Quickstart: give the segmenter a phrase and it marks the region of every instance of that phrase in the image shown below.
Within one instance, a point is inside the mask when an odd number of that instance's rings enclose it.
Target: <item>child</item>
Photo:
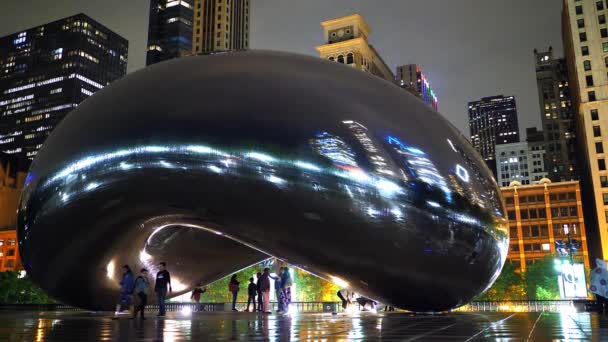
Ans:
[[[257,287],[255,283],[254,284],[254,279],[253,277],[249,279],[250,282],[248,286],[248,297],[247,310],[245,311],[250,311],[249,309],[250,303],[253,303],[253,308],[252,312],[256,312],[256,301]]]

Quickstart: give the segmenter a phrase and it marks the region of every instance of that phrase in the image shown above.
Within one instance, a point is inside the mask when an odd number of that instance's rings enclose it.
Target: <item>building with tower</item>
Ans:
[[[146,61],[146,65],[154,64],[162,61],[192,54],[193,18],[193,0],[150,0],[150,7],[147,50]]]
[[[84,14],[78,14],[73,16],[11,34],[0,39],[0,151],[10,154],[33,159],[52,130],[73,108],[97,91],[126,74],[128,41],[106,27]]]
[[[192,49],[195,54],[219,52],[247,49],[249,48],[250,8],[250,0],[194,0],[193,34],[192,37]]]
[[[359,70],[370,73],[391,82],[395,82],[395,78],[392,72],[378,53],[373,46],[369,44],[369,36],[371,30],[367,23],[361,15],[357,14],[353,14],[348,16],[328,20],[321,23],[324,31],[324,38],[325,44],[315,47],[319,53],[321,58],[347,65]]]
[[[495,157],[496,153],[495,145],[502,144],[516,143],[520,141],[516,102],[514,96],[509,96],[497,95],[499,96],[485,97],[478,101],[469,102],[468,107],[471,142],[476,149],[481,155],[490,169],[497,175],[497,169]]]
[[[576,124],[570,96],[570,88],[568,80],[567,65],[565,59],[554,58],[552,46],[547,51],[541,52],[534,50],[538,91],[542,125],[544,132],[546,159],[546,170],[550,179],[554,181],[562,181],[578,179],[578,173],[576,153]]]

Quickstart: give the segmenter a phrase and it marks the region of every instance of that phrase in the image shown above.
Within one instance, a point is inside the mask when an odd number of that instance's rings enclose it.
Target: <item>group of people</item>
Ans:
[[[113,319],[117,319],[119,314],[125,307],[133,312],[131,319],[137,318],[138,313],[141,313],[141,319],[145,321],[144,312],[147,301],[150,284],[148,277],[148,269],[141,268],[139,276],[135,277],[131,269],[127,264],[122,267],[123,274],[120,283],[120,294]],[[165,315],[166,311],[165,304],[166,295],[172,291],[171,287],[170,274],[166,269],[166,263],[162,262],[158,264],[159,270],[156,275],[154,290],[156,294],[159,305],[159,312],[157,316],[161,317]]]
[[[278,304],[278,313],[289,311],[289,305],[291,302],[291,288],[293,281],[288,267],[281,267],[277,276],[270,275],[270,268],[265,268],[262,272],[258,272],[255,280],[253,277],[249,279],[249,283],[247,289],[248,293],[247,312],[259,312],[270,313],[270,292],[271,288],[270,283],[271,279],[274,280],[275,293]],[[229,290],[232,294],[232,310],[237,312],[236,306],[236,302],[240,286],[236,274],[231,277],[229,285]],[[251,305],[253,305],[253,309],[250,310]]]

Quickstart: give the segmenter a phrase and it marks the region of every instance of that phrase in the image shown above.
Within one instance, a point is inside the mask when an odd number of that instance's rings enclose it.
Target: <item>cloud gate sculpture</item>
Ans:
[[[57,300],[88,309],[112,308],[117,298],[121,265],[157,271],[157,262],[166,261],[172,274],[174,294],[186,292],[199,282],[208,283],[273,256],[324,278],[346,286],[367,297],[402,308],[419,311],[446,310],[463,304],[488,288],[500,272],[507,253],[508,235],[501,197],[489,170],[468,142],[452,125],[414,96],[393,84],[349,67],[311,57],[278,52],[250,51],[175,59],[135,72],[99,91],[67,116],[49,137],[30,168],[19,210],[19,244],[24,265],[37,283]]]

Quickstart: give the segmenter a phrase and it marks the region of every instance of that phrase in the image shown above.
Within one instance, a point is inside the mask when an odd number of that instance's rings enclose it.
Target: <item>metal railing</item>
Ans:
[[[585,305],[588,304],[586,300],[579,301],[567,300],[531,300],[529,301],[522,300],[518,301],[484,301],[472,302],[454,310],[454,312],[562,312],[574,309],[578,311],[585,311]]]

